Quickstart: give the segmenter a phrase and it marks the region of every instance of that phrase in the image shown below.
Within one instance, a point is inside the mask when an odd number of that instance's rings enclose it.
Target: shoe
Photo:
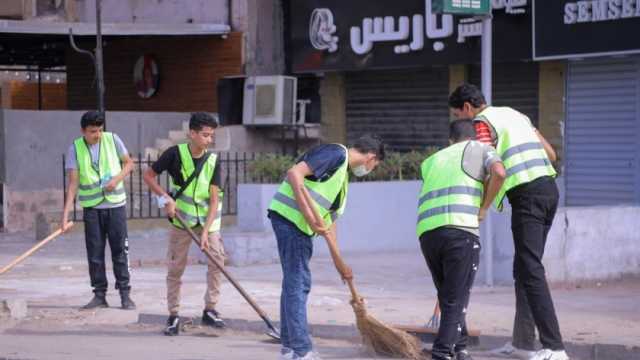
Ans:
[[[490,354],[503,355],[515,358],[522,359],[528,359],[534,355],[536,355],[534,351],[525,350],[514,347],[510,342],[499,348],[489,351]]]
[[[212,309],[206,309],[203,311],[202,320],[202,325],[204,325],[217,328],[223,328],[226,326],[225,323],[220,316],[220,315],[216,310]]]
[[[467,350],[461,350],[463,351],[456,352],[455,359],[458,360],[473,360],[473,359]]]
[[[169,336],[176,336],[179,334],[180,330],[180,320],[179,316],[175,315],[170,315],[167,321],[167,326],[164,331],[164,335]]]
[[[87,310],[91,309],[100,308],[105,308],[109,307],[109,306],[106,300],[106,294],[104,293],[95,293],[94,296],[90,302],[81,308]]]
[[[279,360],[293,360],[295,356],[295,354],[293,350],[289,348],[283,346],[280,352]]]
[[[136,309],[136,305],[130,297],[129,292],[122,292],[120,293],[121,299],[121,308],[125,310],[132,310]]]
[[[310,351],[305,354],[305,355],[301,357],[294,354],[293,359],[294,360],[322,360],[317,353],[313,352],[314,351]]]
[[[558,351],[554,351],[549,349],[542,349],[534,354],[533,356],[528,359],[531,360],[569,360],[569,358],[565,351],[563,350]]]

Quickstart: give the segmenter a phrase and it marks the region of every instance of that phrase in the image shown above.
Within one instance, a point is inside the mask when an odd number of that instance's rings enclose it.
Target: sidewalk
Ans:
[[[133,324],[159,326],[166,314],[164,257],[166,249],[166,228],[130,230],[133,297],[138,305],[137,311],[127,312],[114,309],[87,313],[76,309],[91,298],[82,233],[77,232],[62,236],[7,274],[0,276],[0,299],[21,298],[29,302],[29,321],[39,321],[44,327],[64,321],[65,326],[107,326]],[[640,345],[640,279],[629,279],[586,288],[564,287],[552,289],[564,339],[579,353],[591,351],[594,344],[631,347]],[[346,260],[353,268],[356,286],[367,301],[370,313],[380,320],[390,323],[420,326],[427,322],[435,303],[435,291],[420,252],[417,247],[415,252],[372,254],[344,254]],[[309,320],[320,333],[323,325],[339,337],[354,334],[354,315],[349,302],[349,292],[339,279],[330,259],[315,257],[312,262],[313,288],[309,301]],[[479,350],[501,344],[510,336],[514,311],[513,289],[509,287],[476,287],[473,291],[468,317],[469,326],[482,332]],[[277,321],[281,276],[279,264],[228,268],[272,319]],[[197,317],[202,311],[206,266],[197,264],[197,250],[192,247],[193,265],[188,267],[183,278],[183,297],[181,315]],[[260,319],[226,280],[218,309],[226,318],[261,323]],[[24,239],[28,234],[0,235],[0,265],[4,265],[35,242]],[[108,299],[112,306],[119,306],[118,294],[112,290],[113,276],[109,273],[111,287]],[[20,324],[14,321],[0,325],[0,332]],[[610,360],[616,357],[604,357],[597,358]]]

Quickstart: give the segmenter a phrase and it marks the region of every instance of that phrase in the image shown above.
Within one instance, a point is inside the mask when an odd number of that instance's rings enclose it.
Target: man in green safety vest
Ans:
[[[324,234],[327,242],[336,242],[336,220],[344,211],[347,198],[349,170],[358,177],[367,175],[384,159],[385,153],[383,144],[379,138],[371,135],[365,135],[355,141],[352,147],[348,148],[340,144],[327,144],[318,146],[308,151],[299,158],[296,164],[288,170],[285,178],[271,202],[268,212],[277,241],[283,277],[280,305],[281,337],[281,358],[311,360],[320,359],[312,349],[312,345],[308,330],[306,305],[311,286],[311,275],[309,265],[313,250],[312,236]],[[338,253],[334,259],[335,265],[343,279],[352,279],[351,269],[339,259]]]
[[[200,235],[201,249],[209,252],[219,264],[224,264],[225,254],[220,234],[222,209],[222,198],[221,167],[216,154],[206,151],[214,139],[215,130],[218,126],[217,120],[207,113],[193,113],[189,122],[189,142],[171,147],[161,154],[159,158],[144,174],[144,180],[152,192],[157,195],[158,205],[166,211],[173,225],[168,247],[167,262],[168,269],[167,280],[167,301],[169,316],[164,334],[168,336],[179,335],[180,325],[179,315],[181,279],[187,264],[188,254],[192,241],[190,236],[175,218],[175,214],[179,213],[187,225]],[[204,299],[205,305],[202,316],[203,325],[220,328],[226,326],[216,308],[220,295],[222,272],[211,260],[208,265],[207,278],[207,288]],[[157,177],[166,170],[171,178],[171,194],[167,193],[157,181]]]
[[[517,318],[532,318],[539,332],[542,349],[530,355],[530,360],[568,360],[565,350],[551,295],[547,283],[542,259],[546,242],[558,205],[559,193],[555,182],[556,172],[551,163],[557,159],[553,148],[533,125],[527,116],[509,107],[488,106],[482,93],[475,85],[463,84],[453,91],[449,99],[449,105],[455,117],[473,119],[479,141],[494,145],[504,164],[507,176],[504,184],[495,200],[496,207],[501,211],[504,197],[507,197],[512,209],[512,229],[515,250],[514,269],[517,309]]]
[[[76,139],[68,149],[65,166],[69,182],[62,217],[63,231],[67,230],[68,215],[74,205],[74,200],[77,193],[79,202],[83,209],[83,219],[85,230],[85,238],[91,283],[94,294],[93,299],[82,308],[88,309],[108,307],[106,296],[108,285],[105,267],[105,247],[108,240],[112,255],[113,269],[116,280],[115,288],[120,291],[122,309],[135,309],[135,304],[130,297],[130,278],[128,252],[126,205],[126,196],[123,180],[133,169],[133,163],[123,142],[115,133],[103,132],[104,120],[103,114],[95,110],[84,113],[81,119],[82,136]]]
[[[438,333],[432,348],[432,359],[437,360],[467,360],[471,358],[466,349],[468,335],[465,318],[471,290],[479,262],[480,243],[479,238],[479,225],[502,185],[506,175],[500,158],[492,147],[474,141],[475,131],[471,120],[456,120],[450,124],[450,146],[428,157],[421,165],[422,185],[418,205],[417,235],[420,241],[422,251],[438,292],[438,300],[442,315]]]

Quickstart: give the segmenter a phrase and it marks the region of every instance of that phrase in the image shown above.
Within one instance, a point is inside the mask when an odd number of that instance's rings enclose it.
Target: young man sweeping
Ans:
[[[216,154],[206,151],[213,141],[215,130],[218,126],[217,121],[207,113],[193,113],[189,122],[189,134],[190,142],[168,148],[153,165],[145,171],[144,178],[145,182],[158,197],[159,206],[164,207],[173,224],[167,255],[167,299],[169,315],[164,333],[169,336],[178,335],[180,330],[179,310],[181,279],[186,267],[188,254],[192,241],[190,236],[175,217],[177,212],[188,226],[200,235],[201,249],[209,252],[219,264],[224,264],[225,253],[220,235],[222,202],[220,167]],[[226,326],[216,309],[219,298],[222,272],[213,262],[209,262],[207,274],[207,289],[204,297],[205,305],[202,316],[202,324],[219,328]],[[166,170],[171,178],[171,194],[166,193],[156,180],[158,175]]]
[[[268,212],[277,240],[279,254],[283,275],[280,309],[281,333],[281,359],[315,360],[320,358],[313,351],[308,329],[306,303],[311,287],[311,276],[309,265],[313,250],[313,235],[331,235],[326,237],[327,241],[336,241],[336,220],[343,213],[346,202],[349,170],[358,177],[368,175],[385,157],[384,146],[379,138],[369,135],[358,138],[350,149],[340,144],[328,144],[315,147],[300,157],[295,165],[287,171],[286,177],[272,200]],[[334,258],[335,265],[343,279],[352,279],[351,269],[339,260]],[[312,207],[314,207],[321,219],[316,218]]]
[[[514,273],[517,303],[527,304],[539,333],[543,349],[533,354],[529,360],[568,360],[551,295],[547,284],[544,265],[542,261],[548,233],[551,227],[558,206],[559,194],[555,180],[556,172],[551,163],[557,158],[553,148],[533,125],[527,116],[509,107],[488,106],[482,93],[475,85],[462,84],[450,96],[448,104],[457,118],[473,118],[479,141],[495,146],[505,165],[507,178],[495,201],[497,207],[501,210],[504,197],[507,197],[512,208],[512,230],[515,250],[514,265]]]
[[[479,263],[480,244],[479,239],[479,225],[501,187],[506,175],[501,161],[493,148],[472,140],[475,136],[474,128],[471,120],[457,120],[450,124],[450,146],[428,157],[421,165],[421,171],[423,182],[419,199],[417,232],[423,253],[438,292],[438,299],[441,310],[441,320],[437,336],[432,347],[432,359],[437,360],[468,360],[472,358],[466,350],[468,336],[465,317],[471,290]]]
[[[89,111],[82,115],[81,124],[82,136],[76,139],[68,149],[66,167],[69,180],[62,218],[63,231],[67,231],[68,215],[73,207],[76,194],[83,209],[83,219],[85,230],[85,239],[91,284],[94,294],[93,299],[82,308],[89,309],[108,307],[106,296],[108,286],[105,261],[105,248],[108,240],[112,255],[113,269],[116,280],[115,288],[120,291],[122,309],[135,309],[135,304],[130,297],[130,278],[128,252],[126,204],[126,196],[123,180],[133,169],[133,163],[123,142],[116,134],[103,131],[105,117],[98,111]]]

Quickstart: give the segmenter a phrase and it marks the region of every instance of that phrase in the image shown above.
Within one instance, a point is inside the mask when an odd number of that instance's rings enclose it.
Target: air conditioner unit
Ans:
[[[244,85],[243,118],[243,124],[259,126],[264,125],[277,125],[290,124],[294,123],[297,92],[297,78],[285,76],[254,76],[246,78]]]

